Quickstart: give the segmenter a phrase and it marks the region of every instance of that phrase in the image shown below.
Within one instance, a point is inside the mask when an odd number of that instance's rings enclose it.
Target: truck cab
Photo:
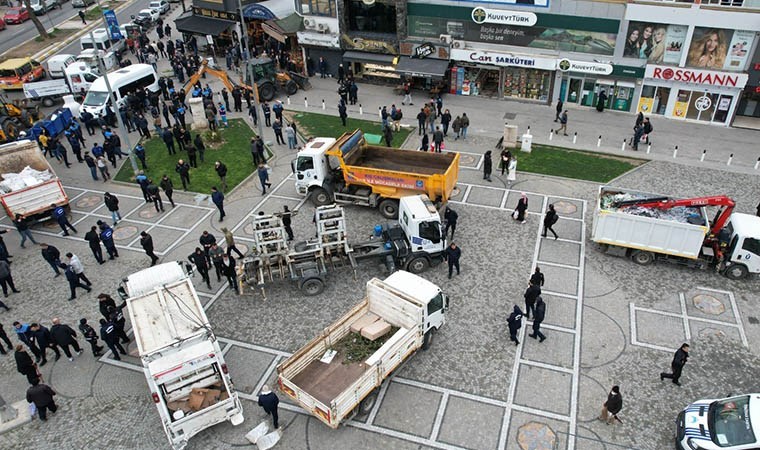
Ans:
[[[100,69],[99,60],[102,61],[104,67],[107,72],[120,67],[117,55],[111,51],[106,51],[98,49],[88,48],[89,49],[82,50],[76,58],[77,62],[83,63],[87,65],[91,71],[100,75]]]
[[[739,213],[733,213],[724,229],[729,237],[727,250],[725,251],[724,258],[725,267],[724,272],[727,277],[733,279],[741,279],[751,274],[760,274],[760,217]]]
[[[760,448],[760,442],[756,430],[760,429],[760,394],[755,393],[747,395],[743,395],[720,399],[707,399],[696,401],[684,409],[678,416],[676,421],[675,442],[677,450],[751,450]]]
[[[78,95],[83,89],[85,93],[100,75],[97,70],[93,70],[89,65],[78,60],[77,62],[65,68],[63,73],[68,84],[71,89],[71,93]]]
[[[440,254],[446,249],[446,243],[439,214],[435,206],[426,195],[422,195],[404,197],[400,198],[399,225],[404,231],[412,247],[412,252],[422,252],[430,254]]]
[[[316,138],[307,143],[303,150],[299,151],[296,159],[292,161],[292,170],[296,177],[295,187],[298,193],[302,195],[306,195],[315,187],[324,188],[329,184],[324,182],[332,176],[333,168],[330,164],[329,158],[325,152],[332,147],[337,140],[333,138]],[[326,198],[324,204],[330,203]]]

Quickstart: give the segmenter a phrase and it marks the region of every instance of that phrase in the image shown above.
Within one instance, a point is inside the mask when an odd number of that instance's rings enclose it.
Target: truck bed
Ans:
[[[414,173],[426,175],[444,174],[452,164],[455,158],[455,153],[429,153],[409,150],[395,149],[384,147],[365,145],[354,149],[344,157],[346,164],[350,166],[357,166],[389,171]]]
[[[345,355],[340,350],[328,365],[318,359],[314,360],[292,379],[291,381],[325,405],[330,405],[333,400],[363,375],[368,368],[366,363],[345,363]]]

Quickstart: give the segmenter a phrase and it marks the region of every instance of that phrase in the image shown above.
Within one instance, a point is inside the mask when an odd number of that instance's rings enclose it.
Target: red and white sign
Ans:
[[[645,78],[659,80],[680,82],[689,84],[706,85],[718,87],[742,88],[746,85],[748,78],[747,73],[740,73],[724,72],[686,68],[673,67],[656,65],[646,65]]]

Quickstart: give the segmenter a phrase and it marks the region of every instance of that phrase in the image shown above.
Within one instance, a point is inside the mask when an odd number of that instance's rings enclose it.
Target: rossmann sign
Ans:
[[[739,88],[744,88],[748,79],[748,75],[744,73],[739,73],[723,72],[704,70],[653,65],[647,65],[645,73],[645,78],[657,80],[672,81],[691,84],[712,86],[716,87]]]

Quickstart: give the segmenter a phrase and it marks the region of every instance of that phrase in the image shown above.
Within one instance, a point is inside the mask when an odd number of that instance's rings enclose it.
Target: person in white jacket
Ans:
[[[85,282],[87,286],[91,286],[92,284],[85,274],[83,265],[81,261],[77,256],[70,252],[65,254],[68,260],[68,264],[72,269],[79,279]]]

